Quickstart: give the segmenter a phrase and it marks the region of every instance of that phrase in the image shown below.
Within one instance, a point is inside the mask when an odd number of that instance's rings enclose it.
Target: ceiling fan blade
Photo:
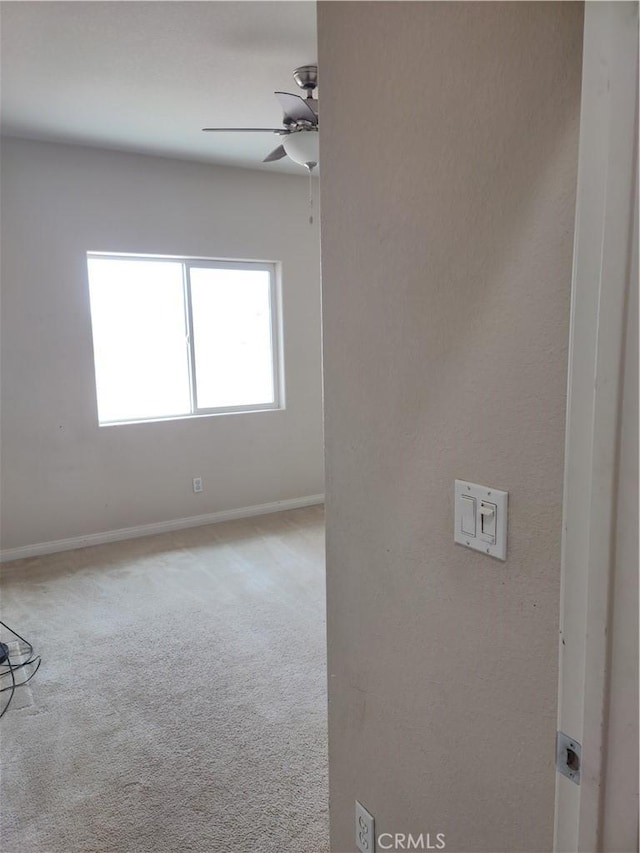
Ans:
[[[283,158],[287,156],[284,147],[280,145],[272,151],[264,158],[263,162],[272,162]]]
[[[205,132],[270,132],[280,134],[287,132],[281,128],[276,129],[272,128],[214,128],[209,127],[201,129]]]
[[[288,120],[295,122],[300,122],[304,121],[316,125],[318,121],[316,114],[303,98],[297,95],[283,92],[274,92],[284,111],[285,121]]]

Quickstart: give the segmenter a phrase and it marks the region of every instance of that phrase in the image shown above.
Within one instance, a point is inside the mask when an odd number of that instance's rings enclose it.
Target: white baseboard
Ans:
[[[173,531],[278,512],[320,504],[324,503],[324,494],[283,500],[207,514],[142,525],[22,546],[15,548],[0,550],[0,562],[6,562],[113,542],[143,537]]]

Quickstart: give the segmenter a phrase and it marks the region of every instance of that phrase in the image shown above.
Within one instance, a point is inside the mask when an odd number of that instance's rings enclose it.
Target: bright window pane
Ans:
[[[273,361],[271,327],[270,274],[264,270],[218,269],[191,266],[190,271],[197,405],[201,409],[274,403]]]
[[[190,410],[189,370],[185,320],[182,263],[175,262],[98,258],[89,257],[88,262],[99,422],[155,418],[188,414]]]

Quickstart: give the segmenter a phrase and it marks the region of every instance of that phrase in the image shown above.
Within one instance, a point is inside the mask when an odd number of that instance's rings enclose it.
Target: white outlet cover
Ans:
[[[357,801],[355,803],[355,837],[357,849],[362,853],[375,853],[376,844],[375,841],[375,822],[373,816],[366,810],[362,804]]]
[[[455,480],[454,497],[454,541],[459,544],[501,560],[506,560],[507,556],[508,496],[508,492],[485,486],[465,481]],[[481,515],[480,511],[481,501],[495,505],[496,509],[495,542],[487,541],[480,528],[481,522]],[[463,497],[474,499],[476,508],[476,535],[471,535],[462,531]]]

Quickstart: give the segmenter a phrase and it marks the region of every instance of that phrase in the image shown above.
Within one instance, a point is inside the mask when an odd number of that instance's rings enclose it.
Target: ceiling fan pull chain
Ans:
[[[309,224],[312,225],[314,221],[313,210],[313,194],[312,171],[312,167],[307,166],[309,174]]]

